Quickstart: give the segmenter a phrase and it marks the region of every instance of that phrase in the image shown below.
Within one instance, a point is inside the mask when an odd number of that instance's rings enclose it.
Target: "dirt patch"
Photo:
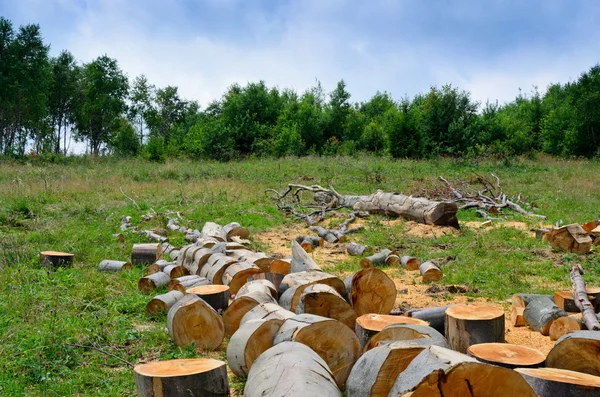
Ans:
[[[407,235],[415,237],[428,238],[437,238],[446,235],[457,235],[461,232],[459,230],[452,227],[442,226],[437,226],[421,224],[413,221],[409,221],[404,224]]]

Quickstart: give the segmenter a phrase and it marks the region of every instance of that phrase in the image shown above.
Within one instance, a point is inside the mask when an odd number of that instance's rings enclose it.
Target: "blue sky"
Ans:
[[[377,91],[388,91],[396,98],[427,91],[431,85],[452,84],[469,91],[476,101],[511,101],[522,90],[527,93],[536,85],[543,92],[549,83],[569,81],[600,61],[600,0],[525,0],[517,1],[483,0],[442,1],[426,0],[373,0],[369,1],[317,0],[200,0],[196,1],[154,0],[0,0],[0,15],[11,19],[15,25],[39,23],[53,54],[67,48],[80,60],[85,62],[105,53],[116,59],[130,79],[144,72],[156,86],[177,85],[185,98],[198,100],[203,105],[218,97],[234,82],[244,83],[263,79],[269,84],[303,91],[319,80],[327,90],[332,90],[339,79],[344,78],[354,101],[366,100]]]

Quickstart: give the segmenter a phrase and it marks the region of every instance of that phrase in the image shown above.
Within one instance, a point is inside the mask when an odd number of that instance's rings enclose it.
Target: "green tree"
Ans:
[[[51,60],[51,64],[53,77],[50,89],[49,96],[48,108],[54,130],[54,153],[60,153],[61,135],[63,140],[63,153],[67,155],[67,128],[75,119],[76,104],[79,73],[79,69],[72,54],[67,51],[62,51],[59,56]]]
[[[144,131],[148,124],[148,120],[152,117],[154,94],[155,96],[155,87],[149,83],[146,76],[143,74],[134,79],[130,89],[128,114],[130,119],[137,127],[139,138],[140,146],[142,146],[144,142]]]
[[[141,146],[135,129],[129,120],[125,118],[123,118],[117,122],[111,140],[111,147],[114,153],[121,156],[134,156],[138,155],[141,149]]]
[[[351,103],[349,102],[351,94],[346,90],[346,84],[344,80],[340,80],[337,84],[336,88],[330,93],[330,99],[327,110],[328,120],[324,138],[326,140],[332,137],[339,139],[343,137],[347,117],[350,112]]]
[[[171,128],[182,120],[186,108],[187,102],[182,99],[179,95],[177,87],[171,86],[164,87],[166,88],[156,90],[155,101],[155,108],[149,112],[148,120],[152,136],[162,138],[163,144],[168,144],[170,140],[170,134]]]

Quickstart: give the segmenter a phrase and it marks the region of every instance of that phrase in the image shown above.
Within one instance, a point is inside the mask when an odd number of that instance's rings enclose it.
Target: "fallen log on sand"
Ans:
[[[445,314],[446,318],[445,323],[445,335],[451,348],[462,353],[466,353],[468,347],[475,344],[496,342],[503,343],[505,340],[505,317],[504,310],[498,308],[482,305],[453,305],[446,310]]]
[[[130,270],[134,267],[131,263],[124,261],[104,260],[99,264],[98,269],[99,271],[112,272],[118,272],[124,270]]]
[[[549,295],[525,294],[514,294],[512,297],[512,305],[510,317],[511,322],[513,326],[517,327],[526,326],[527,324],[523,316],[525,307],[532,299],[542,297],[547,297],[553,301],[553,297]]]
[[[213,350],[218,348],[221,344],[224,338],[224,327],[222,318],[211,306],[195,295],[191,294],[187,294],[172,306],[169,311],[167,317],[167,323],[169,334],[174,341],[176,345],[183,347],[194,344],[196,348],[206,350]]]
[[[392,309],[396,299],[397,291],[394,283],[382,270],[375,268],[369,268],[361,270],[345,279],[344,282],[346,286],[347,298],[356,312],[358,316],[369,313],[382,314],[388,314]]]
[[[437,265],[430,261],[421,264],[419,268],[421,274],[423,279],[423,282],[426,283],[436,282],[442,279],[443,275],[442,271]]]
[[[468,355],[475,358],[479,361],[485,363],[512,369],[519,368],[536,368],[544,365],[546,357],[543,353],[536,349],[524,346],[505,343],[483,343],[470,346],[467,351]]]
[[[167,397],[185,395],[197,397],[226,397],[230,395],[226,364],[225,362],[207,358],[197,359],[180,359],[152,362],[135,366],[134,373],[137,392],[139,397]]]
[[[537,394],[541,397],[597,397],[600,393],[600,377],[573,371],[553,368],[518,368],[516,370],[530,385]]]
[[[545,336],[549,336],[550,327],[555,320],[561,317],[567,317],[568,315],[565,311],[556,306],[550,298],[543,296],[534,298],[528,303],[523,312],[523,318],[531,328]]]
[[[546,360],[546,366],[549,367],[581,372],[596,376],[600,376],[600,355],[597,353],[600,352],[600,332],[594,331],[576,331],[564,335],[557,341],[553,348],[549,353]]]
[[[176,290],[174,290],[167,293],[160,295],[155,296],[152,300],[150,300],[146,306],[146,312],[151,315],[155,315],[159,313],[168,313],[169,309],[179,300],[183,298],[184,294]]]
[[[410,271],[415,271],[420,270],[420,261],[418,258],[409,256],[403,256],[401,259],[401,264],[404,269]]]
[[[310,348],[300,343],[292,342],[283,342],[265,351],[254,363],[249,372],[243,395],[247,397],[259,397],[274,396],[297,397],[319,396],[326,397],[341,397],[342,395],[329,368],[324,360]]]
[[[362,258],[360,262],[360,267],[365,268],[378,267],[383,265],[392,266],[397,266],[400,262],[400,258],[392,251],[388,249],[383,249],[377,253],[368,257]]]

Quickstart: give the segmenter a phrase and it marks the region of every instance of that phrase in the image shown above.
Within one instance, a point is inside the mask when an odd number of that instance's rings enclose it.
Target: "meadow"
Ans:
[[[505,160],[462,161],[442,158],[434,161],[400,160],[364,155],[355,157],[313,157],[273,159],[249,159],[225,163],[179,159],[156,164],[139,159],[77,158],[63,164],[3,161],[0,165],[0,369],[0,395],[87,396],[119,396],[136,395],[131,364],[156,359],[197,357],[206,354],[224,360],[225,352],[205,353],[176,347],[167,334],[165,317],[151,318],[143,309],[150,298],[137,291],[137,280],[143,275],[143,268],[116,274],[99,273],[95,268],[102,259],[128,260],[133,243],[146,241],[143,236],[128,232],[123,246],[116,238],[122,215],[131,215],[135,224],[140,224],[140,217],[151,209],[159,213],[169,210],[181,212],[192,228],[201,228],[206,220],[224,224],[235,220],[250,229],[253,235],[274,229],[294,228],[299,222],[278,211],[265,188],[284,189],[288,183],[332,185],[345,194],[367,194],[379,189],[406,193],[425,194],[443,186],[437,178],[441,175],[451,180],[470,180],[475,175],[498,174],[508,195],[520,195],[548,218],[543,224],[586,222],[600,218],[600,190],[597,182],[600,166],[598,160],[565,160],[547,156]],[[355,241],[375,247],[390,247],[422,258],[447,257],[442,284],[462,284],[479,289],[478,296],[501,303],[517,292],[543,293],[570,286],[568,270],[575,263],[583,264],[586,281],[600,286],[599,249],[585,256],[550,251],[549,244],[515,228],[495,228],[485,232],[464,227],[456,234],[441,234],[433,238],[407,235],[405,221],[388,225],[386,216],[371,215],[364,231],[353,236]],[[37,263],[40,250],[66,251],[75,254],[74,267],[51,272]],[[324,268],[337,275],[360,268],[356,257]],[[524,222],[531,228],[540,226],[540,220],[507,212],[502,221]],[[461,223],[483,220],[472,210],[458,211]],[[164,228],[167,220],[159,215],[146,226]],[[172,245],[184,245],[181,233],[169,233]],[[243,389],[243,379],[230,379],[233,390]],[[253,240],[254,248],[265,249],[258,240]]]

